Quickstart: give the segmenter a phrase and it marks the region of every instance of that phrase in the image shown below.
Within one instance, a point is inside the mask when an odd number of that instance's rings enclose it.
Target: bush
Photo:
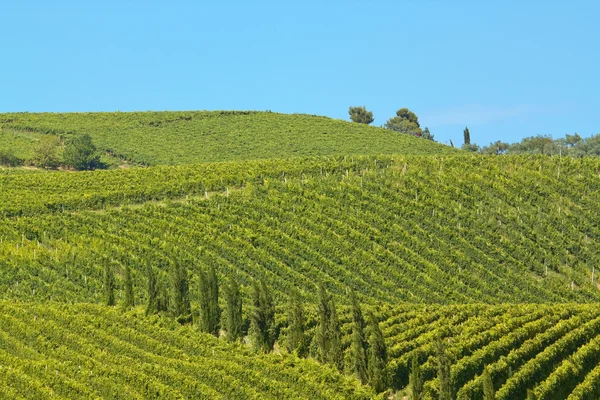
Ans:
[[[0,150],[0,165],[15,167],[23,164],[24,161],[16,156],[16,155],[9,150]]]

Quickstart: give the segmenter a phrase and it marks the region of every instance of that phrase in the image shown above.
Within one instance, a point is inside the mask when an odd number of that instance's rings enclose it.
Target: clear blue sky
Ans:
[[[57,1],[4,1],[0,10],[0,112],[231,109],[269,110],[287,113],[307,113],[347,119],[348,105],[365,105],[374,112],[376,126],[384,123],[398,108],[407,107],[416,112],[423,126],[428,126],[438,141],[461,144],[464,125],[470,126],[472,140],[482,145],[498,139],[512,142],[534,134],[562,135],[578,131],[583,137],[600,132],[600,1],[486,1],[466,0],[444,1],[218,1]]]

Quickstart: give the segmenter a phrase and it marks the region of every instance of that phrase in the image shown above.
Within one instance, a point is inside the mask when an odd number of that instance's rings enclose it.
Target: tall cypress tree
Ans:
[[[166,274],[160,269],[157,274],[157,290],[158,294],[157,301],[157,312],[168,312],[169,310],[170,303],[169,299],[169,295],[166,283],[167,278],[164,275]]]
[[[218,337],[219,333],[221,313],[219,306],[219,287],[218,278],[214,264],[211,264],[209,272],[208,281],[208,287],[210,294],[209,300],[210,316],[209,321],[210,319],[210,332],[214,335]]]
[[[110,306],[114,306],[116,304],[115,299],[115,285],[116,287],[114,272],[113,268],[110,261],[106,260],[104,264],[104,285],[105,301],[106,305]]]
[[[437,364],[438,376],[439,400],[452,400],[453,390],[452,391],[451,371],[451,363],[447,351],[446,344],[440,339],[437,340],[436,347]]]
[[[369,311],[368,316],[369,325],[368,330],[368,348],[367,352],[368,358],[368,371],[369,383],[377,392],[381,392],[386,389],[387,383],[387,349],[385,343],[383,334],[379,326],[378,321],[373,312]]]
[[[329,307],[330,311],[330,317],[327,332],[330,343],[330,354],[329,352],[328,362],[335,366],[339,371],[343,371],[343,351],[341,339],[341,328],[334,300],[331,298]]]
[[[189,283],[187,270],[182,262],[176,261],[171,264],[172,303],[174,315],[180,319],[188,317],[191,313],[191,309],[189,295]]]
[[[272,351],[275,339],[274,324],[274,312],[275,310],[272,297],[263,279],[261,282],[255,281],[253,283],[251,296],[252,300],[252,311],[250,315],[251,325],[250,329],[254,344],[255,350],[266,353]]]
[[[288,332],[286,344],[286,347],[289,352],[295,352],[298,356],[303,357],[306,351],[304,330],[306,323],[302,301],[300,293],[297,289],[293,288],[289,297],[289,301],[287,309],[288,328]]]
[[[233,276],[231,276],[228,283],[225,287],[225,296],[226,300],[225,311],[225,320],[226,338],[230,341],[235,341],[242,337],[242,301],[239,284]]]
[[[470,133],[468,127],[465,127],[464,132],[463,130],[464,140],[464,144],[468,146],[471,143],[470,138]]]
[[[364,384],[368,381],[367,370],[367,362],[366,353],[367,343],[365,339],[365,323],[359,301],[354,291],[355,290],[350,290],[350,296],[352,311],[352,335],[350,351],[353,372],[360,381]]]
[[[325,289],[323,282],[319,281],[317,293],[318,295],[318,312],[319,324],[317,327],[315,335],[315,340],[317,347],[317,358],[320,362],[324,363],[328,362],[330,353],[331,343],[330,338],[328,334],[328,330],[330,322],[330,299],[328,294]]]
[[[211,295],[210,291],[209,286],[208,276],[204,270],[200,269],[199,274],[199,331],[206,333],[212,333],[211,326],[211,322],[210,299]]]
[[[148,263],[147,268],[147,273],[148,295],[148,300],[146,310],[146,315],[149,315],[158,312],[158,302],[159,292],[157,278],[157,274],[153,266]]]
[[[411,370],[409,380],[409,384],[411,392],[411,400],[423,400],[423,379],[420,367],[418,353],[414,352],[412,356],[411,365],[412,363]]]
[[[482,376],[482,381],[484,396],[484,400],[495,400],[495,392],[493,382],[490,374],[486,366],[484,369]]]
[[[124,273],[125,285],[125,295],[124,308],[130,308],[134,306],[134,300],[133,285],[131,273],[131,269],[129,265],[130,264],[126,264]]]

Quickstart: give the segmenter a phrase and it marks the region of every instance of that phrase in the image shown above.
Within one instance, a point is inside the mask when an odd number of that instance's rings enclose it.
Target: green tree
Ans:
[[[369,124],[374,121],[373,114],[372,112],[367,110],[364,106],[355,107],[351,106],[349,110],[350,119],[354,122],[358,123]]]
[[[411,370],[409,378],[409,383],[411,394],[410,400],[423,400],[423,379],[420,367],[418,353],[414,352],[412,356],[411,363]]]
[[[468,145],[467,146],[471,144],[470,132],[468,128],[469,127],[465,127],[464,132],[463,130],[464,140],[464,145]]]
[[[484,396],[484,400],[494,400],[495,398],[495,392],[493,382],[491,376],[487,367],[484,367],[484,370],[482,376],[482,381]]]
[[[189,295],[189,282],[187,270],[182,262],[178,261],[171,262],[171,285],[172,293],[171,295],[174,315],[181,320],[189,319],[191,313],[191,309]]]
[[[384,127],[386,128],[400,133],[407,134],[418,137],[423,137],[423,132],[419,123],[418,118],[415,113],[406,108],[401,108],[396,112],[396,116],[391,118],[385,123]],[[433,141],[433,137],[427,128],[427,138]]]
[[[134,298],[133,285],[130,265],[126,263],[124,274],[125,295],[124,308],[130,308],[134,306]]]
[[[113,267],[110,261],[106,260],[104,263],[104,283],[105,301],[106,305],[110,306],[114,306],[116,304],[115,299],[115,277]]]
[[[235,341],[242,337],[242,299],[240,290],[240,286],[234,276],[230,276],[229,281],[225,286],[225,300],[226,300],[224,313],[225,317],[224,326],[225,324],[226,336],[227,340],[231,341]]]
[[[209,303],[210,309],[210,330],[213,335],[218,336],[219,332],[220,325],[221,311],[219,305],[219,283],[218,278],[214,264],[211,264],[209,271],[209,278],[208,285],[210,293]]]
[[[335,366],[340,372],[343,370],[343,363],[344,359],[343,354],[341,328],[334,300],[331,298],[329,307],[330,311],[330,317],[328,325],[327,333],[329,337],[330,345],[330,350],[328,362]]]
[[[315,336],[315,340],[317,348],[317,359],[323,363],[328,363],[331,345],[331,341],[328,334],[328,330],[331,312],[330,309],[330,299],[329,295],[325,289],[323,282],[319,281],[317,293],[318,295],[318,315],[319,323],[316,330]]]
[[[368,316],[368,348],[367,352],[368,358],[368,371],[369,383],[377,392],[381,392],[385,390],[387,385],[387,349],[385,343],[383,334],[381,330],[377,319],[373,312],[369,311]]]
[[[366,354],[367,342],[365,338],[365,323],[361,307],[355,292],[351,288],[350,292],[350,296],[352,311],[352,331],[350,353],[353,372],[360,381],[364,384],[368,382],[367,369],[367,359]]]
[[[43,136],[34,148],[34,155],[31,161],[35,166],[43,168],[57,168],[60,164],[60,157],[59,152],[61,143],[59,138],[49,136]]]
[[[253,281],[251,296],[252,304],[252,310],[250,316],[250,331],[254,347],[256,351],[260,351],[266,353],[272,351],[275,340],[275,309],[272,297],[263,279],[261,282]]]
[[[286,343],[286,347],[289,352],[295,352],[298,356],[303,357],[306,352],[305,334],[304,334],[306,322],[302,300],[300,293],[297,289],[293,288],[289,297],[289,301],[287,309],[288,331]]]
[[[451,361],[447,353],[447,345],[440,339],[438,339],[435,346],[437,362],[437,380],[439,392],[439,400],[452,400],[453,395],[451,373]]]
[[[92,138],[87,134],[82,135],[78,135],[74,137],[66,143],[63,155],[63,160],[65,165],[72,167],[78,170],[92,170],[104,167],[100,161],[100,155],[92,141]]]
[[[155,268],[148,262],[147,269],[147,281],[148,295],[146,311],[146,315],[155,314],[158,310],[158,303],[159,291],[157,279],[157,274]]]

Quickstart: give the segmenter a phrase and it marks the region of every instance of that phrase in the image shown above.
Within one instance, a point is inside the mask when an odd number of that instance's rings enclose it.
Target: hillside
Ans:
[[[214,398],[275,399],[288,398],[333,399],[368,399],[374,396],[373,392],[355,381],[311,360],[303,360],[287,355],[255,355],[242,345],[229,344],[210,335],[202,334],[192,327],[181,327],[166,318],[150,319],[134,311],[125,313],[117,309],[86,304],[70,305],[0,302],[0,397],[8,399],[81,399],[100,398],[123,399],[210,399]]]
[[[30,157],[40,135],[53,135],[66,138],[72,135],[88,133],[92,137],[99,149],[135,164],[155,165],[162,164],[174,165],[207,162],[312,156],[391,154],[444,154],[458,152],[451,147],[384,129],[322,117],[297,114],[282,114],[266,112],[216,111],[182,112],[78,113],[22,113],[0,114],[0,150],[12,149],[21,159]]]
[[[166,273],[172,263],[184,263],[194,277],[199,268],[214,264],[222,274],[236,273],[245,284],[252,278],[265,278],[282,299],[292,286],[314,294],[314,283],[321,279],[334,294],[342,296],[350,286],[366,301],[429,303],[510,302],[587,302],[600,300],[597,278],[599,228],[597,222],[600,162],[596,161],[535,157],[397,157],[295,160],[287,175],[278,163],[241,163],[232,170],[223,163],[211,176],[206,166],[147,169],[67,174],[21,174],[3,177],[7,195],[0,203],[12,216],[31,199],[30,216],[5,218],[1,223],[0,263],[3,271],[0,281],[1,297],[8,298],[96,301],[101,295],[101,266],[111,259],[121,272],[124,265],[131,265],[140,297],[145,296],[144,273],[147,264],[158,266]],[[142,204],[145,200],[162,196],[173,200]],[[114,208],[106,204],[141,203],[131,207]],[[229,175],[218,172],[219,168],[233,172]],[[116,184],[103,186],[104,180]]]

